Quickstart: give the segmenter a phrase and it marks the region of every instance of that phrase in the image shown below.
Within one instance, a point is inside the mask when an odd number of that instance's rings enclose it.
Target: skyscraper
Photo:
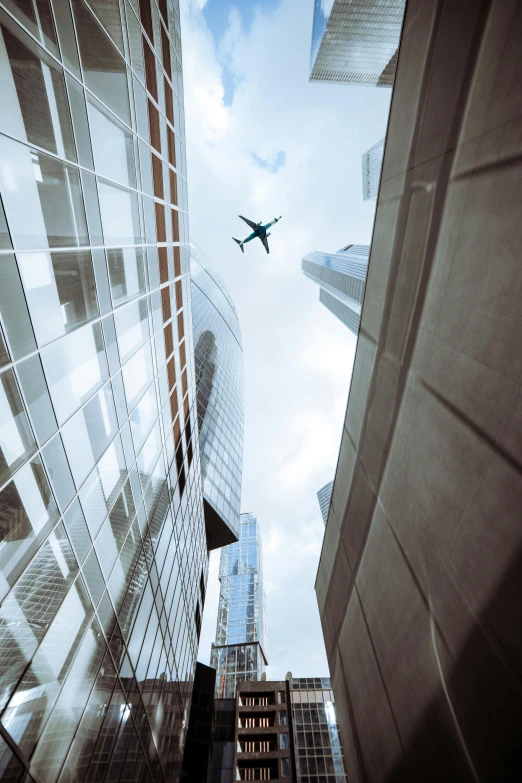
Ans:
[[[384,139],[383,138],[362,155],[362,178],[363,200],[374,200],[377,198],[384,150]]]
[[[0,532],[0,778],[18,781],[28,768],[41,783],[76,780],[173,781],[178,779],[202,610],[208,562],[201,481],[190,308],[187,201],[179,10],[172,0],[119,3],[58,0],[24,3],[7,1],[0,4]]]
[[[326,524],[328,517],[329,509],[333,486],[333,481],[330,481],[325,485],[317,492],[317,496],[324,524]]]
[[[207,525],[209,550],[238,540],[239,528],[243,448],[244,395],[243,382],[243,355],[239,322],[233,303],[220,276],[202,262],[191,246],[191,286],[199,433],[205,514]]]
[[[329,678],[297,678],[287,675],[290,689],[290,703],[297,772],[297,780],[301,783],[314,783],[318,780],[324,780],[330,783],[345,783],[346,779],[336,713],[334,696]]]
[[[361,245],[348,245],[334,254],[318,252],[309,253],[302,261],[302,267],[304,274],[320,286],[320,301],[357,336],[358,332],[361,309],[363,299],[369,254],[369,246]]]
[[[350,0],[315,0],[311,48],[310,81],[325,81],[356,85],[392,86],[394,78],[405,0],[379,0],[355,3]]]
[[[262,543],[258,520],[252,513],[245,513],[240,516],[239,541],[224,548],[221,553],[219,576],[220,586],[216,640],[212,647],[211,664],[217,671],[216,692],[217,698],[235,698],[236,684],[239,680],[260,681],[267,663],[267,644],[265,599],[263,587]]]

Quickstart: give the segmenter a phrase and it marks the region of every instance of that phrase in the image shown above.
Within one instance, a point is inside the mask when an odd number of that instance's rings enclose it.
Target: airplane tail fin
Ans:
[[[244,251],[243,242],[240,240],[234,237],[232,237],[237,244],[238,244],[244,254]]]

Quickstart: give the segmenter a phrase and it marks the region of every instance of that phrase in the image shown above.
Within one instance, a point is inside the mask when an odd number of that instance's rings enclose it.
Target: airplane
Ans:
[[[268,255],[270,253],[267,239],[271,234],[266,232],[269,228],[280,220],[282,216],[275,218],[270,222],[266,224],[258,223],[257,224],[240,215],[238,216],[247,223],[249,227],[253,229],[252,233],[244,239],[242,240],[232,237],[244,254],[244,244],[258,237],[262,242]]]

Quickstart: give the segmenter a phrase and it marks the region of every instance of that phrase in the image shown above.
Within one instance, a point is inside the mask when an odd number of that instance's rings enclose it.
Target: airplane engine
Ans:
[[[271,233],[267,233],[266,235],[267,239],[270,235],[271,237]]]

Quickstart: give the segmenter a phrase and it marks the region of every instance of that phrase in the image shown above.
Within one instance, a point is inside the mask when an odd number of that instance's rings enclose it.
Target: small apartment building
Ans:
[[[269,780],[284,783],[297,782],[295,764],[289,683],[285,681],[273,682],[262,681],[256,682],[242,681],[238,683],[236,698],[235,756],[234,763],[236,780]]]

